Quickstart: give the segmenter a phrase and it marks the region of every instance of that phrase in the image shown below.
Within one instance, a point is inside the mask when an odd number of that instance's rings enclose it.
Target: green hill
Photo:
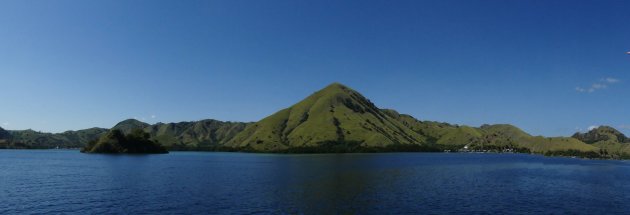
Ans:
[[[612,141],[621,143],[625,143],[630,142],[630,139],[624,135],[624,134],[613,128],[608,126],[600,126],[589,131],[585,133],[577,133],[572,136],[573,137],[587,143],[591,144],[603,141]]]
[[[31,148],[39,149],[54,148],[58,147],[61,148],[79,148],[84,146],[91,140],[97,139],[102,135],[107,132],[108,129],[96,128],[90,128],[92,129],[87,129],[75,131],[68,131],[56,134],[50,133],[39,132],[31,130],[8,131],[8,138],[0,142],[0,148],[22,148],[26,149]]]
[[[548,137],[533,136],[512,125],[507,124],[487,125],[475,127],[430,121],[423,121],[390,109],[380,109],[368,99],[353,89],[338,83],[333,83],[291,106],[254,123],[224,122],[210,119],[190,122],[148,124],[134,119],[127,119],[116,124],[111,130],[118,130],[124,135],[128,135],[137,130],[145,131],[151,141],[156,141],[173,150],[243,150],[261,152],[356,152],[397,151],[434,151],[447,149],[456,150],[465,148],[469,150],[496,151],[511,150],[552,155],[621,158],[630,158],[630,139],[620,132],[611,127],[603,126],[585,133],[577,133],[570,137]],[[91,140],[97,140],[111,129],[94,128],[76,131],[69,131],[57,134],[37,132],[32,130],[14,131],[6,131],[0,128],[0,148],[74,148],[86,146]]]
[[[573,137],[591,145],[595,147],[599,148],[601,154],[607,157],[613,158],[617,158],[630,159],[630,139],[624,135],[624,134],[613,128],[608,126],[600,126],[589,131],[585,133],[577,133],[573,135]]]
[[[190,122],[168,123],[158,123],[153,125],[133,119],[129,119],[120,122],[113,126],[111,130],[119,130],[124,134],[129,134],[135,129],[140,129],[150,134],[151,139],[157,141],[170,148],[180,150],[215,150],[224,146],[227,141],[231,139],[238,133],[244,130],[249,123],[235,122],[225,122],[214,120],[205,120]],[[111,129],[97,128],[91,128],[77,131],[68,131],[61,133],[47,133],[30,130],[8,131],[0,130],[0,148],[36,149],[57,148],[80,148],[86,146],[89,142],[97,139],[108,132]]]
[[[357,92],[341,84],[334,83],[311,95],[294,105],[265,118],[249,126],[228,143],[229,147],[248,148],[259,151],[280,151],[298,147],[323,147],[333,145],[341,145],[365,147],[383,147],[396,144],[422,144],[426,142],[426,138],[411,130],[400,121],[395,119],[378,108],[370,101]]]
[[[90,141],[97,139],[104,134],[108,132],[109,129],[99,128],[89,128],[91,129],[87,129],[75,131],[68,131],[58,134],[56,134],[65,138],[65,141],[69,143],[68,145],[75,148],[81,147],[83,146]]]
[[[118,129],[127,134],[134,129],[141,129],[150,134],[151,138],[172,149],[183,150],[212,150],[216,148],[221,148],[238,133],[244,130],[249,123],[235,122],[225,122],[211,119],[191,122],[167,123],[148,124],[134,119],[128,119],[117,124],[111,129]]]
[[[512,125],[504,124],[497,125],[484,125],[480,127],[484,134],[483,143],[490,147],[490,146],[502,148],[510,147],[512,148],[525,149],[535,153],[554,153],[558,151],[576,151],[576,153],[588,153],[597,151],[597,148],[584,143],[574,138],[560,137],[555,137],[547,138],[539,136],[533,136]]]
[[[108,153],[112,154],[119,153],[141,154],[154,153],[168,153],[165,147],[150,139],[150,135],[140,129],[132,129],[126,136],[121,130],[113,129],[101,136],[97,141],[93,141],[86,145],[81,151],[87,153]]]
[[[512,125],[507,124],[487,125],[483,125],[478,128],[467,126],[462,126],[445,123],[418,120],[409,115],[399,114],[395,111],[391,110],[385,110],[389,115],[395,118],[411,129],[419,134],[424,136],[433,143],[440,145],[460,146],[461,147],[467,146],[473,150],[496,150],[511,149],[519,151],[528,151],[536,153],[543,153],[567,150],[573,150],[579,152],[590,152],[597,151],[599,148],[591,146],[573,138],[553,138],[535,137]]]
[[[113,130],[119,130],[125,134],[129,134],[132,131],[136,129],[144,129],[152,125],[149,124],[135,119],[127,119],[118,123],[111,128]]]
[[[164,124],[160,123],[152,126],[145,130],[158,140],[169,146],[176,146],[180,148],[216,147],[224,145],[229,140],[233,138],[238,133],[244,130],[248,123],[232,122],[226,122],[214,120],[201,120],[203,121],[190,122],[170,123]]]

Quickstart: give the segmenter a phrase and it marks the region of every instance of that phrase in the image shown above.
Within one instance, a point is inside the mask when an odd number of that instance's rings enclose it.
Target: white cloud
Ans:
[[[599,128],[600,126],[593,125],[588,127],[588,131],[592,131],[591,130]]]
[[[575,90],[579,92],[586,92],[587,90],[583,88],[579,87],[576,87]]]
[[[607,77],[609,78],[603,78],[598,81],[598,82],[591,84],[591,86],[586,88],[584,87],[577,87],[574,89],[578,92],[583,93],[592,93],[598,90],[605,89],[609,87],[609,86],[620,82],[620,80],[615,78]]]
[[[601,80],[604,82],[611,83],[616,83],[620,82],[620,80],[615,78],[607,77],[609,78],[605,78]]]
[[[608,87],[606,84],[604,84],[596,83],[592,85],[591,88],[592,89],[597,89],[595,90],[600,89],[604,89]]]
[[[151,115],[151,118],[154,119],[157,117],[155,115]]]
[[[8,126],[10,124],[7,122],[2,123],[3,126]]]

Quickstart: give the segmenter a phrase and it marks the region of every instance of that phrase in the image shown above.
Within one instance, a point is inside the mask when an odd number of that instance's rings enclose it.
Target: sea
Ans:
[[[630,214],[630,161],[593,160],[523,154],[465,153],[378,153],[356,154],[273,154],[206,152],[175,152],[153,155],[119,155],[83,154],[76,150],[0,150],[0,214]]]

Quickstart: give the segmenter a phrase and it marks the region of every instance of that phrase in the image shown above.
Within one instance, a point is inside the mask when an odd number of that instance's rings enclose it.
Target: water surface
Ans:
[[[623,161],[612,161],[557,158],[518,154],[479,154],[413,153],[288,155],[235,153],[190,152],[174,152],[164,155],[93,155],[64,150],[0,150],[0,214],[66,213],[93,214],[217,213],[222,214],[356,214],[431,213],[435,214],[454,213],[515,213],[626,214],[630,214],[630,163]]]

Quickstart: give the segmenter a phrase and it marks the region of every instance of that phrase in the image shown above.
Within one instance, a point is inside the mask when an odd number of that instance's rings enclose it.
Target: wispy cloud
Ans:
[[[7,122],[3,122],[2,125],[4,126],[8,126],[10,124]]]
[[[596,125],[592,125],[588,127],[588,131],[590,131],[598,128],[601,126]]]
[[[630,130],[630,125],[620,125],[619,128],[621,129]]]
[[[154,119],[157,117],[155,115],[151,115],[151,118]]]
[[[610,77],[609,77],[607,78],[603,78],[587,87],[577,87],[574,89],[578,92],[583,93],[592,93],[599,90],[608,88],[611,84],[612,85],[619,83],[621,81],[618,79]]]
[[[608,83],[612,84],[620,82],[620,80],[615,78],[607,77],[609,78],[605,78],[600,81]]]

